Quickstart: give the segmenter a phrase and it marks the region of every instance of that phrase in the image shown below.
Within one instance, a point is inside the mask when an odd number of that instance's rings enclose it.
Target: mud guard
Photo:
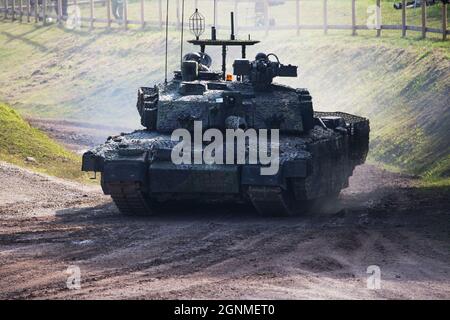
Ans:
[[[148,182],[148,170],[147,155],[144,154],[138,157],[113,159],[105,161],[102,176],[102,187],[105,194],[111,194],[108,185],[116,183],[139,183],[143,191],[147,190]]]

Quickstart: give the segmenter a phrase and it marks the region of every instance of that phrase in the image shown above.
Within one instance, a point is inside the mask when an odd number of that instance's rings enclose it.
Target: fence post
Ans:
[[[140,5],[141,13],[141,26],[143,30],[145,27],[145,19],[144,8],[145,8],[144,4],[144,0],[141,0],[141,7]]]
[[[402,37],[405,37],[406,35],[406,0],[402,0]]]
[[[380,37],[381,35],[381,24],[382,26],[381,17],[381,0],[377,0],[376,3],[376,21],[377,37]]]
[[[94,1],[92,0],[90,0],[89,4],[90,4],[90,29],[91,31],[94,27]]]
[[[297,37],[300,33],[300,0],[296,0],[296,29]]]
[[[447,18],[448,20],[447,13],[447,8],[448,4],[446,3],[442,3],[442,22],[443,36],[443,40],[444,42],[447,38],[447,24],[448,26]]]
[[[124,30],[127,30],[128,28],[128,4],[127,0],[123,0],[123,16]]]
[[[110,29],[111,27],[111,0],[106,0],[107,20],[107,28]]]
[[[16,20],[15,19],[15,0],[12,0],[12,21]]]
[[[352,9],[351,7],[352,13],[352,35],[355,36],[356,34],[356,0],[352,0]]]
[[[30,0],[27,0],[27,22],[30,23]]]
[[[19,7],[20,5],[19,14],[20,22],[24,22],[22,21],[23,19],[23,0],[19,0]]]
[[[35,1],[34,4],[34,13],[35,23],[38,23],[39,21],[39,14],[38,9],[39,11],[38,1]]]
[[[62,26],[62,0],[58,0],[57,2],[58,8],[57,16],[58,22],[59,25]]]
[[[426,31],[427,25],[427,12],[426,1],[422,1],[421,5],[421,9],[422,27],[422,38],[424,39],[426,38],[426,34],[427,30]]]
[[[328,8],[327,7],[328,2],[327,0],[323,0],[323,24],[324,34],[327,34],[328,30],[328,26],[327,11]]]
[[[4,13],[4,18],[7,19],[8,15],[8,0],[5,0],[4,5],[5,12]]]
[[[47,0],[43,0],[42,3],[42,13],[43,25],[45,26],[47,22],[46,15]],[[36,2],[38,2],[37,0]]]

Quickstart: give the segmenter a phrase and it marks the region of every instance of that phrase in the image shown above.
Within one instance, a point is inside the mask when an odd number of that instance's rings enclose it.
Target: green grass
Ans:
[[[79,180],[81,181],[86,179],[86,175],[80,171],[81,165],[80,157],[67,150],[63,147],[51,139],[44,133],[39,130],[32,127],[14,110],[5,104],[0,104],[0,160],[5,161],[37,171],[63,178]],[[33,157],[36,161],[36,163],[26,161],[26,157]]]

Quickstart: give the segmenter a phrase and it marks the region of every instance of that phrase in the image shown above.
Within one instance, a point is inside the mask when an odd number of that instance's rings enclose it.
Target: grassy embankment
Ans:
[[[450,185],[450,108],[450,45],[431,41],[407,40],[365,39],[360,37],[356,39],[345,39],[345,49],[342,45],[324,44],[317,48],[315,43],[304,42],[302,46],[302,56],[298,61],[303,67],[303,84],[313,92],[317,108],[329,110],[337,109],[367,116],[371,121],[371,144],[370,161],[381,163],[391,170],[403,171],[422,176],[426,182]],[[293,49],[298,45],[288,42],[282,46]],[[296,54],[289,50],[286,56],[294,58]]]
[[[25,121],[21,117],[16,111],[4,104],[0,104],[0,160],[22,166],[40,172],[63,178],[79,180],[86,180],[86,175],[80,172],[81,161],[79,157],[66,149],[51,139],[44,133],[39,130],[32,127]],[[26,161],[26,157],[32,157],[31,161]]]

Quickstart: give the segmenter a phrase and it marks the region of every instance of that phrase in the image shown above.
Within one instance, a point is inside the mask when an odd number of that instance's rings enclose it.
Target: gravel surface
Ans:
[[[32,173],[1,162],[0,172],[0,298],[46,299],[175,298],[185,299],[200,298],[323,299],[424,298],[450,299],[450,207],[447,195],[438,190],[427,190],[416,187],[414,178],[391,173],[369,165],[358,167],[349,187],[343,191],[338,202],[315,214],[293,218],[260,218],[251,208],[213,207],[171,209],[158,217],[134,218],[121,216],[108,197],[103,196],[99,187],[82,185]],[[381,269],[381,290],[367,290],[367,268],[375,264]],[[81,274],[81,290],[71,290],[66,287],[69,266],[79,266]]]

